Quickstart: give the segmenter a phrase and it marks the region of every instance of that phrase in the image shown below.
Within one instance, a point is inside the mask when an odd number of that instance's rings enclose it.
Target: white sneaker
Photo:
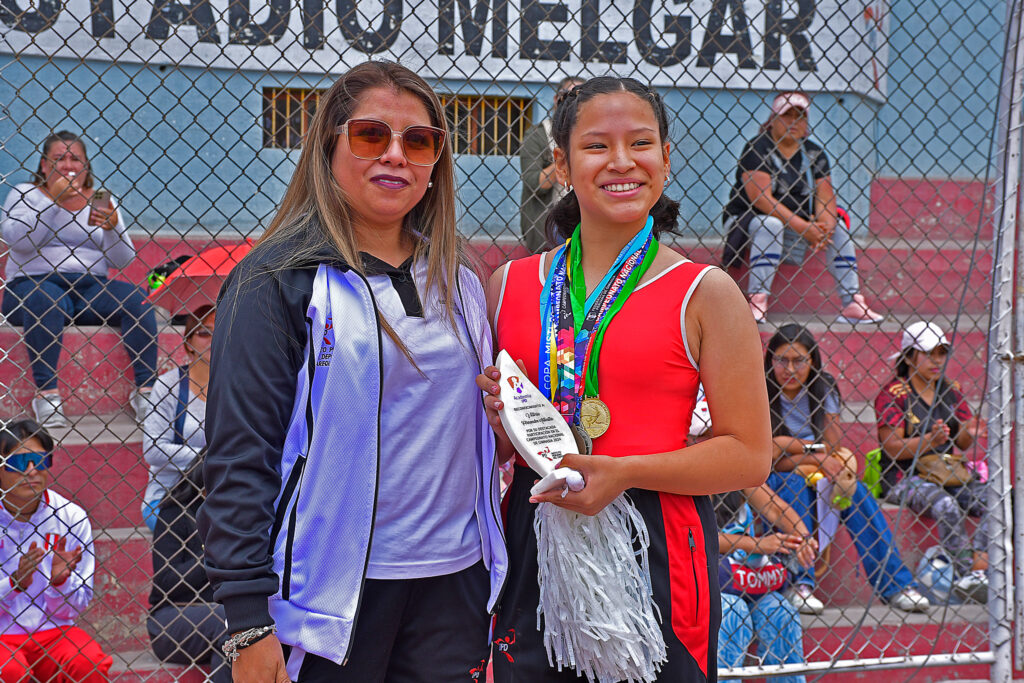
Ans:
[[[141,425],[147,416],[154,408],[150,399],[151,393],[151,389],[136,389],[131,392],[130,399],[130,403],[134,413],[137,422]]]
[[[63,428],[68,427],[70,423],[63,413],[63,407],[61,398],[58,393],[45,393],[43,394],[38,394],[33,398],[32,403],[33,411],[36,417],[36,421],[43,427],[48,429],[53,428]]]
[[[906,612],[924,612],[931,608],[930,601],[913,587],[907,587],[900,592],[889,599],[889,604],[897,609]]]
[[[965,600],[970,600],[982,604],[987,603],[988,593],[988,579],[985,570],[973,570],[956,580],[953,584],[953,591]]]
[[[867,305],[865,297],[861,294],[857,294],[852,296],[852,301],[841,310],[836,320],[837,323],[858,324],[864,323],[869,324],[877,324],[882,322],[885,317],[881,314],[874,311]]]
[[[813,590],[811,586],[804,584],[797,584],[787,592],[787,596],[791,603],[795,606],[799,613],[810,615],[818,615],[822,613],[824,609],[824,604],[813,594]]]
[[[769,295],[766,293],[756,293],[750,295],[749,300],[750,309],[756,323],[761,324],[766,322],[766,314],[768,306]]]

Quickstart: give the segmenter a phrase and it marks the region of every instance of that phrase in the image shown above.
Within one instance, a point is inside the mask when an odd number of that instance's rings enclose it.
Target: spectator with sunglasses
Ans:
[[[531,253],[540,253],[548,248],[548,237],[545,230],[545,219],[549,211],[565,193],[565,189],[555,180],[555,166],[553,154],[556,145],[552,136],[552,120],[550,115],[539,124],[531,127],[525,134],[519,151],[521,170],[521,201],[520,218],[522,239]],[[583,83],[583,79],[576,77],[565,77],[557,84],[554,100],[555,108],[573,88]]]
[[[143,422],[143,456],[149,466],[149,477],[142,507],[143,520],[150,529],[154,530],[161,500],[181,477],[186,468],[206,448],[206,434],[204,428],[206,409],[206,394],[210,373],[209,357],[216,314],[213,306],[206,305],[187,315],[185,322],[185,349],[189,359],[185,365],[171,370],[159,376],[151,395],[151,405]]]
[[[74,681],[78,683],[107,682],[112,660],[86,632],[75,626],[75,621],[92,599],[95,562],[90,521],[83,509],[49,488],[54,444],[50,435],[36,421],[21,418],[0,429],[0,485],[3,494],[0,509],[0,681]]]

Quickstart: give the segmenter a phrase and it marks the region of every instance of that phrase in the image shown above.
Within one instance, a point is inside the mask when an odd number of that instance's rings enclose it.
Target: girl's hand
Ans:
[[[34,574],[45,554],[45,550],[33,542],[30,546],[29,550],[19,558],[18,567],[10,577],[17,589],[24,591],[28,589],[31,585],[34,577]]]
[[[755,538],[755,552],[760,554],[769,555],[781,554],[786,555],[791,554],[800,544],[803,540],[803,538],[794,534],[789,534],[781,532],[776,532]]]
[[[802,537],[802,542],[796,547],[795,552],[796,558],[800,565],[806,568],[811,568],[814,564],[817,558],[818,552],[818,544],[816,539],[810,535]]]
[[[553,490],[529,498],[531,503],[549,502],[577,513],[591,516],[595,515],[610,503],[627,488],[622,475],[622,459],[598,455],[566,454],[560,462],[558,468],[567,467],[582,473],[585,481],[585,488],[578,492]]]
[[[839,458],[827,455],[820,460],[820,469],[830,480],[834,480],[837,475],[844,471],[845,467],[843,462]]]
[[[282,648],[278,639],[272,634],[239,651],[238,656],[232,666],[232,675],[234,683],[288,683],[289,679],[287,674]]]

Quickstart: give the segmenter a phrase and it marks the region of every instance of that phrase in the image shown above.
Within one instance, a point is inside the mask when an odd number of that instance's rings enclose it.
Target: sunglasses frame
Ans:
[[[396,136],[400,139],[403,154],[409,164],[424,167],[431,167],[435,165],[442,155],[447,133],[444,129],[426,125],[418,125],[409,126],[398,133],[386,122],[370,118],[351,118],[335,129],[336,134],[348,136],[349,143],[349,151],[357,158],[363,160],[378,160],[386,153]],[[390,136],[383,150],[379,155],[372,157],[360,156],[353,151],[351,142],[352,138],[348,126],[353,122],[367,122],[382,125],[388,129]],[[421,163],[412,161],[405,147],[405,135],[410,129],[422,128],[439,134],[437,153],[433,161],[429,163]]]
[[[26,474],[29,463],[33,465],[37,471],[46,471],[53,467],[53,453],[44,451],[28,451],[26,452],[13,453],[6,456],[0,456],[0,469],[11,473]],[[18,469],[8,464],[11,459],[21,456],[43,456],[37,460],[24,462],[24,469]]]

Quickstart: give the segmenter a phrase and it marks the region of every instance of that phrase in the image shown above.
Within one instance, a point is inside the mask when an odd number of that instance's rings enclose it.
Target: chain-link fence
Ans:
[[[212,304],[223,278],[273,219],[321,95],[341,72],[370,57],[397,60],[427,78],[446,106],[457,165],[461,231],[488,271],[543,247],[542,219],[559,194],[546,176],[554,148],[546,122],[564,80],[609,74],[634,77],[657,88],[671,113],[672,174],[666,192],[681,203],[679,235],[663,240],[696,262],[728,265],[759,318],[778,449],[769,489],[719,499],[723,581],[721,677],[844,680],[842,672],[883,669],[883,680],[938,680],[1008,674],[1012,583],[1010,480],[1012,404],[1009,365],[992,355],[1011,353],[1013,241],[1020,174],[1020,54],[1020,8],[999,0],[604,1],[414,0],[250,3],[246,0],[1,0],[0,13],[0,177],[3,181],[3,322],[0,326],[0,416],[44,419],[55,440],[47,519],[15,512],[17,465],[46,466],[28,454],[5,469],[5,524],[0,644],[17,649],[25,631],[79,625],[84,641],[63,640],[80,655],[74,664],[122,681],[201,680],[201,670],[227,681],[207,641],[224,639],[223,624],[197,571],[196,485],[186,473],[205,445],[202,429]],[[784,548],[787,533],[817,539],[818,553],[805,568]],[[18,566],[33,541],[44,550],[37,579]],[[48,450],[46,443],[26,442],[17,452]]]

